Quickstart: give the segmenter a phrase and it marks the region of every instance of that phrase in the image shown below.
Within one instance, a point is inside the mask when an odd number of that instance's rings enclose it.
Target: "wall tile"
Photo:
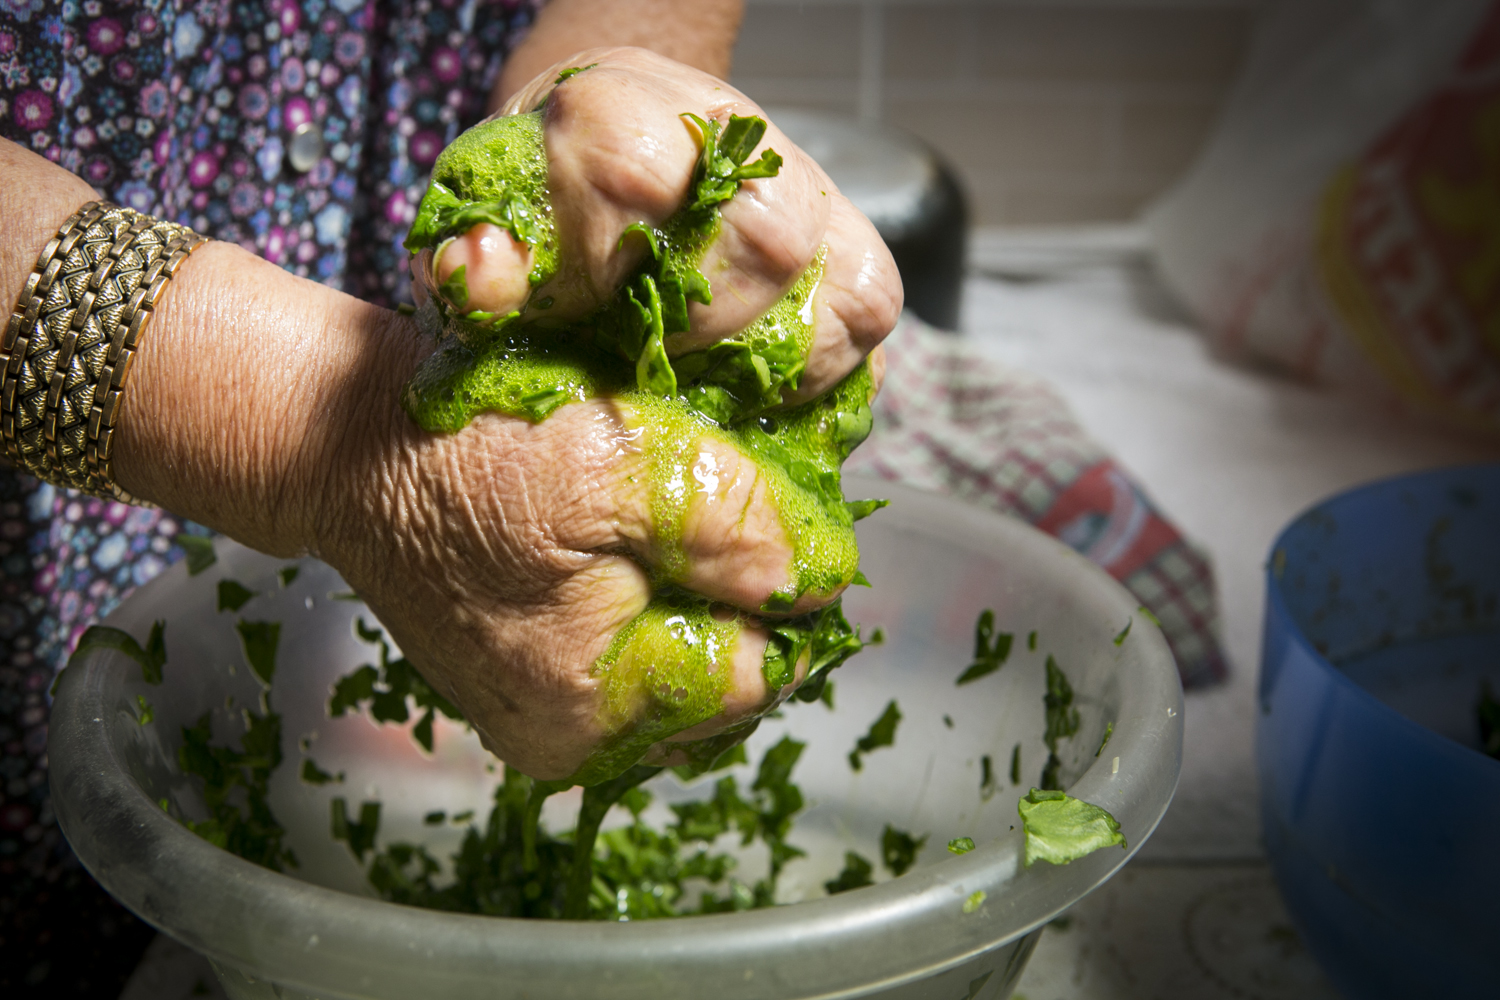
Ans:
[[[977,66],[976,24],[980,9],[978,5],[970,3],[890,7],[885,14],[884,70],[886,78],[890,81],[960,79],[972,76]]]
[[[857,4],[756,3],[748,6],[734,54],[733,72],[736,76],[821,79],[836,78],[856,79],[859,69],[859,8]]]
[[[1127,218],[1167,186],[1191,163],[1235,74],[1249,38],[1254,0],[1151,6],[1151,0],[1074,0],[1066,4],[988,0],[883,0],[879,101],[881,118],[925,138],[953,164],[967,185],[978,224],[1106,221]],[[762,104],[855,115],[861,109],[861,3],[849,0],[751,0],[738,47],[732,82]]]
[[[887,99],[887,121],[925,138],[963,169],[986,173],[1010,171],[1095,171],[1107,153],[1109,108],[1099,102],[1049,101],[1019,101],[984,97],[913,101],[894,97]]]
[[[1223,85],[1237,68],[1250,17],[1245,10],[1129,9],[1010,7],[989,4],[977,6],[973,31],[977,42],[979,75],[993,79],[1037,79],[1112,82],[1173,82]]]
[[[1218,106],[1218,101],[1201,99],[1124,101],[1120,112],[1118,170],[1127,173],[1151,173],[1172,176],[1188,167],[1199,149],[1210,128]]]

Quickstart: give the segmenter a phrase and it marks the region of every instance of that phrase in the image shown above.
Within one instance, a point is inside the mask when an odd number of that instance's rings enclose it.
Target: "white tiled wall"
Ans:
[[[1255,0],[800,0],[749,0],[731,80],[762,104],[816,107],[887,121],[918,133],[945,154],[964,178],[979,225],[1096,222],[1129,218],[1188,164],[1238,68],[1257,4]]]

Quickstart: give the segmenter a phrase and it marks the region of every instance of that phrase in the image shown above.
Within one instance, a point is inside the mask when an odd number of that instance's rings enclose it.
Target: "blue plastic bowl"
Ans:
[[[1308,947],[1337,987],[1350,998],[1500,998],[1500,761],[1482,754],[1476,708],[1483,679],[1500,695],[1500,464],[1449,469],[1380,482],[1331,498],[1295,520],[1275,542],[1269,563],[1257,747],[1266,846],[1285,901]]]

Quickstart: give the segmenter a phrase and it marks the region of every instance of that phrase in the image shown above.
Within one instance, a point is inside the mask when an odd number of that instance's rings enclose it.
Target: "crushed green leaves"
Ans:
[[[850,767],[857,772],[863,769],[863,756],[878,748],[894,746],[897,726],[903,717],[894,698],[886,706],[880,717],[871,726],[866,735],[859,738],[854,749],[848,756]]]
[[[839,875],[834,879],[824,883],[825,890],[832,895],[872,885],[873,864],[855,851],[846,851],[845,856],[845,864]]]
[[[1127,843],[1120,831],[1120,824],[1104,809],[1055,790],[1033,789],[1018,802],[1018,811],[1024,826],[1024,865],[1029,868],[1038,859],[1057,865],[1066,864],[1106,847],[1118,845],[1124,848]]]
[[[1039,783],[1043,790],[1057,790],[1061,788],[1061,760],[1058,755],[1058,742],[1064,738],[1070,738],[1077,733],[1081,723],[1079,710],[1073,706],[1074,693],[1071,685],[1053,657],[1049,655],[1046,660],[1046,692],[1044,697],[1046,725],[1043,738],[1050,752]]]
[[[973,660],[957,679],[956,685],[960,686],[970,683],[996,671],[1005,663],[1010,653],[1014,636],[1009,633],[995,634],[993,610],[987,609],[980,614],[976,623]]]

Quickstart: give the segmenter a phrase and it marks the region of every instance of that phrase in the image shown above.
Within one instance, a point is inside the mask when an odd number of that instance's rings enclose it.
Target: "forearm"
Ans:
[[[734,43],[743,14],[743,0],[551,0],[542,9],[529,35],[511,54],[491,96],[490,107],[492,111],[544,69],[586,49],[607,46],[639,46],[725,79],[728,75]]]
[[[114,469],[117,482],[132,494],[215,528],[260,549],[285,554],[316,546],[327,498],[340,493],[351,470],[346,459],[362,443],[353,436],[380,437],[400,415],[397,400],[401,383],[414,366],[420,349],[410,321],[307,280],[297,278],[233,245],[211,242],[194,251],[167,286],[144,333],[120,403],[115,435]],[[11,143],[0,140],[0,293],[7,312],[20,293],[40,251],[59,226],[95,193],[71,174]]]

